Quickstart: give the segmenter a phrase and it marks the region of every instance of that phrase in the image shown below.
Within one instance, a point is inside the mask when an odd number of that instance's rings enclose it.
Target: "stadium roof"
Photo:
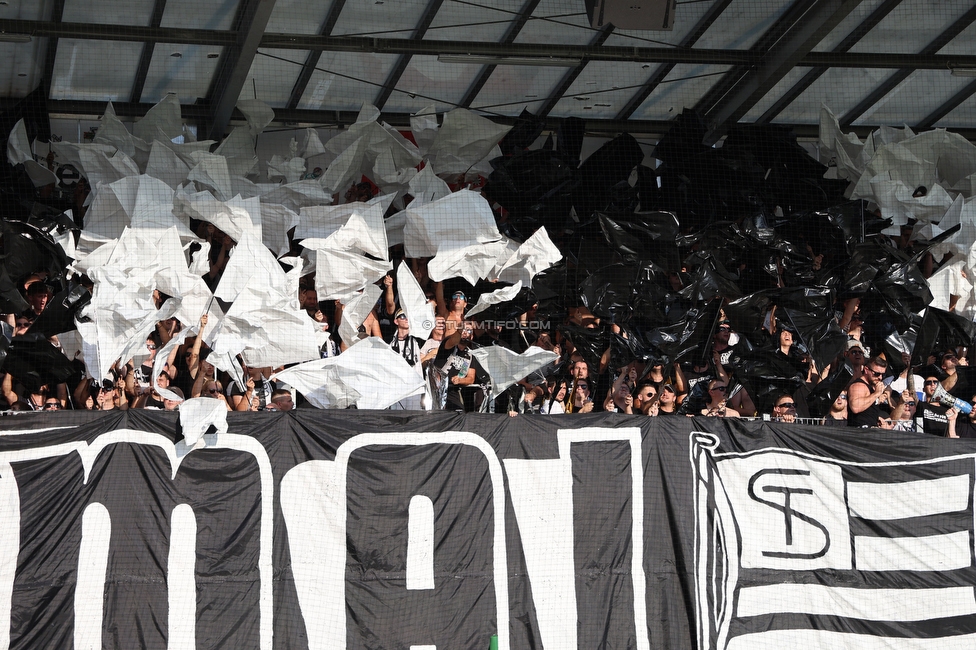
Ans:
[[[169,92],[179,96],[186,119],[198,122],[211,137],[223,135],[239,98],[258,98],[276,109],[277,122],[316,125],[350,124],[364,101],[378,106],[389,124],[406,125],[409,115],[432,105],[439,112],[462,106],[510,123],[523,109],[554,120],[571,116],[585,119],[590,132],[661,133],[673,117],[688,107],[702,113],[717,140],[731,123],[764,123],[794,125],[799,135],[815,135],[822,103],[826,103],[845,126],[863,133],[882,125],[951,128],[973,139],[976,127],[976,6],[969,0],[678,0],[671,31],[629,31],[619,26],[591,27],[581,0],[91,0],[0,0],[0,54],[10,63],[0,71],[0,108],[43,85],[52,115],[100,115],[111,99],[119,116],[140,116]]]

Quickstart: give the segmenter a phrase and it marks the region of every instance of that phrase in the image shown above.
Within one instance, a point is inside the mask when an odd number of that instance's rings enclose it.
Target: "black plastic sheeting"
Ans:
[[[976,623],[973,613],[958,614],[951,625],[931,606],[902,621],[880,621],[854,607],[849,617],[793,613],[826,587],[916,593],[976,583],[976,570],[965,553],[953,572],[925,569],[946,561],[904,538],[973,531],[972,485],[976,442],[877,430],[857,437],[842,429],[678,416],[575,415],[502,417],[450,413],[402,414],[366,411],[228,413],[229,434],[218,434],[205,449],[176,452],[181,436],[176,412],[137,411],[36,413],[0,419],[0,444],[0,464],[19,507],[4,514],[11,547],[9,634],[11,648],[71,648],[80,620],[92,646],[117,649],[170,647],[175,644],[297,650],[438,647],[488,648],[494,634],[501,649],[644,648],[663,650],[715,647],[714,625],[726,625],[731,643],[770,645],[787,630],[884,644],[885,637],[956,640]],[[944,516],[934,505],[922,528],[908,529],[885,512],[902,512],[905,482],[942,479],[935,503],[963,504]],[[766,616],[750,616],[727,604],[713,584],[738,577],[728,590],[764,586]],[[870,530],[846,508],[848,492],[867,484],[872,490]],[[854,533],[874,537],[877,544],[847,544],[820,563],[803,556],[819,552],[824,538],[846,540]],[[106,554],[104,574],[86,570],[83,547]],[[896,558],[870,550],[888,537],[899,538],[905,551]],[[100,612],[100,626],[75,615],[86,605]],[[737,563],[735,572],[717,569],[716,558]],[[78,593],[95,594],[102,602],[77,603]],[[792,511],[774,497],[785,492],[792,496]],[[194,549],[186,557],[173,554],[176,543]],[[97,522],[107,548],[90,535]],[[174,610],[170,603],[192,603],[190,611]]]
[[[526,239],[542,226],[564,256],[563,262],[534,278],[530,291],[523,291],[515,302],[493,307],[489,316],[510,318],[537,303],[539,317],[560,324],[569,310],[584,304],[598,319],[595,332],[577,335],[588,359],[600,358],[613,341],[611,326],[623,326],[631,341],[613,352],[613,362],[624,361],[628,350],[642,358],[685,360],[708,355],[690,348],[710,344],[698,327],[702,315],[718,300],[749,349],[769,346],[762,328],[770,310],[797,332],[797,347],[823,368],[842,350],[843,334],[831,323],[847,298],[861,299],[865,344],[880,351],[890,334],[918,333],[917,313],[933,301],[918,265],[927,247],[956,235],[956,228],[929,242],[918,243],[912,254],[899,250],[879,232],[891,223],[873,216],[864,203],[843,197],[848,182],[824,179],[825,166],[808,156],[790,131],[771,125],[736,126],[720,148],[704,146],[705,122],[692,111],[683,111],[651,152],[626,133],[610,139],[580,163],[585,124],[579,119],[562,120],[556,139],[540,149],[530,149],[543,132],[544,121],[524,110],[500,145],[503,155],[493,160],[483,194],[502,208],[498,228],[515,239]],[[14,314],[27,306],[18,294],[27,276],[41,272],[56,291],[71,289],[63,277],[67,259],[50,234],[74,227],[62,212],[72,206],[42,198],[20,168],[0,165],[0,214],[3,220],[3,258],[0,267],[0,309]],[[2,118],[11,124],[24,116],[30,134],[44,140],[50,132],[43,106],[33,95]],[[446,288],[463,288],[473,305],[481,294],[504,287],[504,283],[482,283],[472,288],[460,279],[450,279]],[[752,364],[733,369],[743,381],[752,373]],[[949,334],[934,342],[922,337],[922,345],[945,345]],[[652,169],[649,154],[661,163]]]
[[[621,325],[630,339],[616,342],[611,351],[614,363],[631,358],[691,359],[691,350],[677,343],[705,306],[720,299],[725,313],[744,342],[742,366],[731,368],[744,383],[788,388],[796,383],[793,374],[776,375],[778,365],[749,360],[753,348],[770,349],[769,316],[774,308],[777,322],[795,332],[796,355],[809,357],[821,371],[844,351],[847,336],[835,323],[847,299],[858,298],[864,323],[862,341],[872,349],[883,350],[890,335],[918,336],[918,316],[933,300],[918,264],[931,246],[958,234],[956,227],[930,241],[916,242],[911,253],[900,250],[880,232],[892,222],[872,215],[865,203],[844,198],[847,181],[823,179],[827,168],[806,154],[790,131],[777,126],[737,126],[719,149],[701,144],[707,127],[697,114],[685,110],[651,152],[661,163],[655,170],[645,165],[640,146],[626,135],[610,140],[582,164],[576,164],[573,124],[566,124],[569,147],[531,151],[511,147],[495,162],[485,192],[506,210],[505,224],[524,237],[544,224],[566,260],[536,280],[541,312],[560,319],[568,308],[584,304],[598,319],[597,330]],[[920,337],[922,347],[972,343],[972,337],[957,329],[938,340]],[[511,140],[526,146],[524,112]],[[710,339],[697,337],[694,344],[708,347]],[[914,365],[930,351],[917,349]],[[897,369],[900,363],[887,349],[890,364]],[[590,359],[600,351],[586,349]]]

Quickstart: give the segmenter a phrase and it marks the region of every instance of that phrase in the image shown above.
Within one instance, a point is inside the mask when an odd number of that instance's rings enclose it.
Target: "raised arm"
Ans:
[[[881,382],[878,382],[876,389],[872,392],[864,382],[854,382],[848,388],[848,402],[851,410],[855,413],[861,413],[874,404],[880,396],[884,393],[885,387]]]
[[[190,350],[190,356],[187,363],[190,376],[195,380],[197,377],[199,367],[200,355],[204,338],[204,331],[208,321],[208,314],[204,313],[200,318],[197,335]]]

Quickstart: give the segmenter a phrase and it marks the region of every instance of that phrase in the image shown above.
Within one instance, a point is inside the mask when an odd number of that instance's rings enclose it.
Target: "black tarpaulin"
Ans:
[[[912,356],[913,365],[925,365],[929,355],[940,356],[943,352],[961,346],[966,347],[971,346],[976,338],[976,324],[961,316],[932,307],[928,307],[920,325]]]
[[[33,322],[26,334],[39,334],[47,338],[76,329],[75,317],[91,300],[91,294],[83,285],[74,285],[63,290],[50,298],[45,309]]]
[[[27,388],[32,390],[46,384],[54,385],[64,382],[75,374],[75,369],[61,350],[53,345],[41,334],[25,334],[13,338],[8,345],[0,370],[10,374]]]
[[[3,221],[3,262],[10,277],[15,282],[22,282],[35,272],[47,272],[48,282],[63,278],[68,261],[61,246],[54,241],[50,234],[33,225],[22,222]]]
[[[779,394],[784,392],[793,395],[805,380],[804,374],[793,360],[777,350],[759,349],[748,350],[734,349],[730,356],[728,365],[732,367],[735,379],[744,385],[760,413],[771,413],[772,402]]]

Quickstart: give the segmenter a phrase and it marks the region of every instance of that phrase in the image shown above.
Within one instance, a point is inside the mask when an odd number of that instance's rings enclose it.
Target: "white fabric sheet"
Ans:
[[[342,301],[343,307],[340,323],[337,330],[341,339],[346,345],[351,347],[359,340],[358,329],[363,323],[377,302],[382,293],[381,288],[369,283],[361,293]]]
[[[547,351],[537,347],[531,347],[522,354],[518,354],[511,350],[498,346],[490,346],[470,350],[471,354],[476,358],[492,379],[492,395],[496,397],[507,388],[525,377],[530,373],[554,362],[559,356],[553,352]]]
[[[410,327],[410,334],[424,340],[428,338],[433,330],[435,322],[435,313],[432,305],[428,302],[422,289],[406,261],[401,261],[396,273],[397,287],[400,305],[407,317]]]
[[[441,199],[415,207],[411,205],[405,210],[404,245],[406,256],[414,258],[435,256],[441,248],[456,249],[475,244],[483,244],[501,240],[490,205],[480,194],[467,190],[462,190]]]
[[[482,294],[474,307],[468,311],[465,317],[470,318],[484,311],[493,305],[507,302],[514,299],[522,288],[522,284],[520,280],[513,285],[488,293]]]
[[[371,337],[361,341],[338,356],[309,362],[285,370],[275,375],[275,379],[285,382],[303,394],[310,403],[319,408],[343,408],[354,404],[360,409],[384,409],[401,400],[424,392],[424,380],[402,357],[394,352],[380,339]]]
[[[531,287],[533,278],[542,271],[549,268],[562,259],[562,255],[549,238],[545,227],[541,227],[522,244],[518,248],[514,254],[502,265],[498,272],[497,278],[502,281],[512,283],[521,282],[523,286]]]
[[[7,148],[7,160],[11,165],[15,165],[34,160],[24,120],[20,119],[14,126],[8,137]]]

